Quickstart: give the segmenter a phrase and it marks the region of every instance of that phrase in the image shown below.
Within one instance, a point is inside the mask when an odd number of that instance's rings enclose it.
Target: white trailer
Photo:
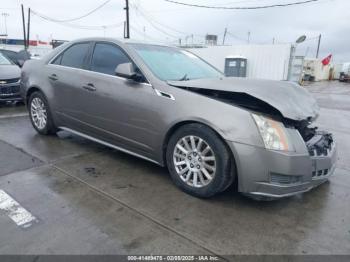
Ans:
[[[225,69],[226,59],[232,57],[243,57],[247,59],[246,77],[249,78],[263,79],[278,80],[287,80],[288,76],[291,58],[291,44],[277,44],[275,45],[243,45],[221,46],[209,46],[197,48],[186,48],[190,51],[196,54],[213,65],[224,73]]]

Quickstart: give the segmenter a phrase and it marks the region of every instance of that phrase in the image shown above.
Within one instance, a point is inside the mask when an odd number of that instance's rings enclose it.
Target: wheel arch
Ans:
[[[28,88],[26,92],[25,99],[25,101],[28,108],[29,99],[31,95],[35,92],[40,92],[46,97],[44,93],[40,87],[36,86],[32,86]]]

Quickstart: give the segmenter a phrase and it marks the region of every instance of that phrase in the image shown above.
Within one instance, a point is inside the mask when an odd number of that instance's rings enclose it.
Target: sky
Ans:
[[[131,35],[132,39],[161,42],[169,44],[178,44],[180,38],[183,44],[203,44],[205,34],[215,34],[219,37],[218,42],[222,44],[225,27],[228,32],[224,44],[248,44],[248,35],[250,31],[249,44],[273,44],[273,38],[275,43],[293,43],[300,35],[306,35],[308,39],[297,47],[297,54],[315,58],[317,46],[318,36],[322,35],[320,51],[320,57],[325,57],[332,53],[335,62],[345,62],[350,61],[350,0],[320,0],[309,4],[256,10],[220,10],[189,7],[174,4],[161,0],[130,0],[130,15]],[[31,18],[31,39],[39,39],[47,42],[50,38],[69,40],[90,36],[123,37],[123,23],[125,19],[125,0],[111,0],[98,11],[82,19],[65,23],[48,21],[32,13]],[[0,9],[0,34],[5,34],[5,16],[1,14],[6,13],[7,34],[9,38],[23,38],[20,4],[23,4],[26,11],[29,7],[38,14],[57,20],[66,20],[79,17],[103,4],[107,0],[59,0],[55,1],[39,0],[1,0]],[[186,3],[234,7],[239,6],[258,6],[271,4],[296,2],[301,0],[178,0]]]

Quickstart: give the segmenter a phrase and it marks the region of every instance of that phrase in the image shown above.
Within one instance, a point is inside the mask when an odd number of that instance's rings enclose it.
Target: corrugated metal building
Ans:
[[[216,67],[223,72],[225,71],[226,58],[238,57],[240,56],[247,59],[247,69],[246,74],[248,78],[252,78],[276,80],[287,80],[290,66],[291,56],[291,44],[278,44],[276,45],[243,45],[221,46],[210,46],[199,48],[186,48],[190,51],[196,54]]]

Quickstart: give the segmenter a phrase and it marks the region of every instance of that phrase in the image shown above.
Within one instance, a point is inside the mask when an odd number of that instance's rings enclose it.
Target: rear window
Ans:
[[[84,68],[85,63],[85,59],[89,49],[89,43],[79,43],[81,44],[76,44],[70,47],[54,60],[53,63],[54,64],[70,67],[75,68]]]

